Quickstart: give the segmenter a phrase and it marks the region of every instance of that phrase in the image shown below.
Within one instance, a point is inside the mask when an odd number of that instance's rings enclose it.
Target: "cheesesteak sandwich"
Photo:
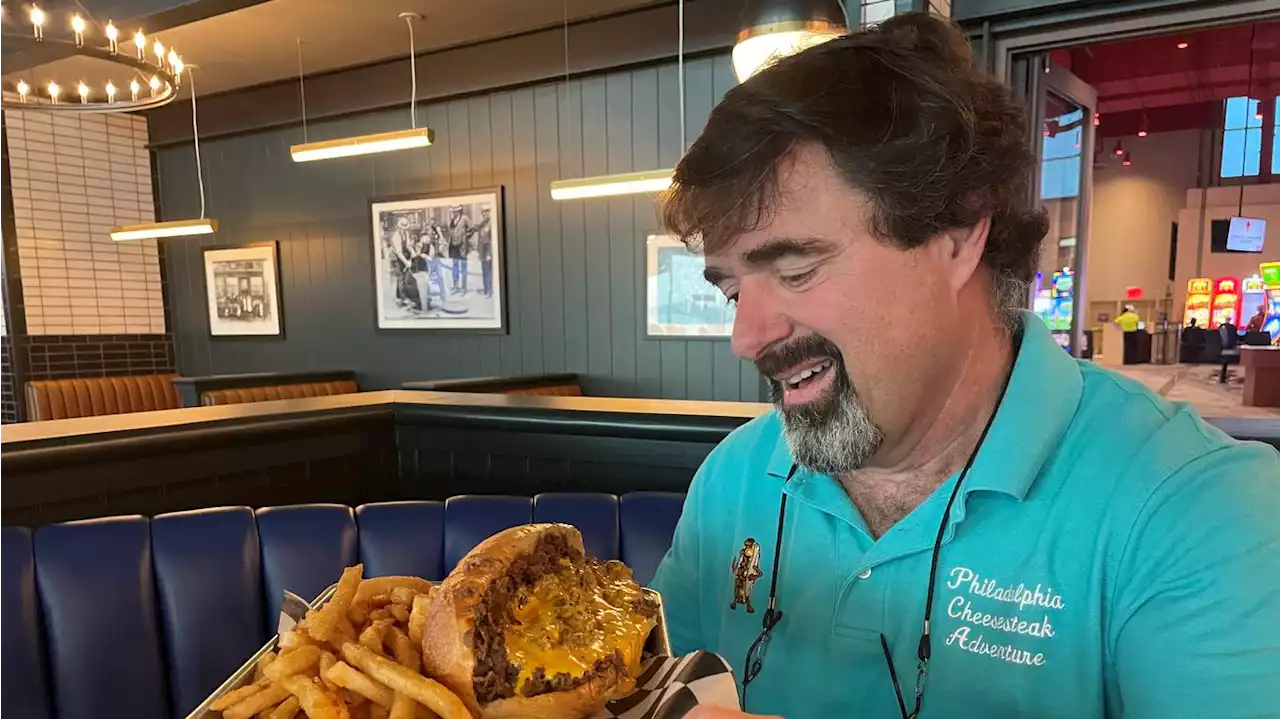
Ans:
[[[476,715],[489,719],[524,717],[586,717],[600,710],[608,700],[631,692],[640,669],[642,648],[657,619],[658,604],[644,595],[628,567],[617,561],[604,562],[585,556],[581,535],[574,527],[562,524],[537,524],[513,528],[494,535],[469,552],[437,590],[427,618],[423,642],[425,670],[454,691]]]

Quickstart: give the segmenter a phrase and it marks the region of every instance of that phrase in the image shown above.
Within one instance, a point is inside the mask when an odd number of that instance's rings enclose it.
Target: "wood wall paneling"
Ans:
[[[289,160],[288,146],[303,139],[298,125],[212,140],[202,144],[209,214],[221,223],[216,238],[166,241],[167,287],[179,370],[185,375],[352,367],[365,388],[388,388],[412,380],[569,371],[580,373],[587,394],[756,401],[763,398],[756,372],[733,356],[727,340],[648,339],[645,335],[645,238],[661,227],[655,205],[647,196],[555,203],[548,194],[553,179],[674,166],[681,153],[678,76],[674,62],[564,80],[417,106],[418,120],[437,132],[437,144],[429,149],[298,165]],[[368,201],[371,197],[493,186],[505,187],[507,335],[376,330]],[[201,253],[204,247],[268,240],[279,241],[285,340],[209,340]],[[735,84],[728,54],[687,62],[685,120],[691,142],[721,95]],[[161,213],[166,220],[199,212],[191,145],[165,147],[157,151]],[[306,134],[314,140],[394,129],[408,125],[408,107],[310,123]]]

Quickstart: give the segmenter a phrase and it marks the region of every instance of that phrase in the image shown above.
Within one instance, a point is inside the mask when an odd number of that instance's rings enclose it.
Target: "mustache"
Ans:
[[[778,346],[759,356],[754,362],[758,371],[771,382],[775,381],[773,376],[807,360],[820,357],[831,357],[839,367],[843,368],[843,360],[839,348],[829,340],[817,334],[810,334]]]

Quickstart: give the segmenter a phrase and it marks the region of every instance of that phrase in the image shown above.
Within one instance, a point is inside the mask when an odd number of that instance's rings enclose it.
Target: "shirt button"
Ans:
[[[871,575],[873,571],[869,568],[865,568],[857,574],[858,578],[863,580],[868,579]]]

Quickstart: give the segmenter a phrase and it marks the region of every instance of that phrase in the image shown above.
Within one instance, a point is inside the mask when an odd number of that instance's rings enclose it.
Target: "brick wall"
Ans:
[[[18,421],[18,400],[17,381],[11,355],[11,342],[9,336],[0,337],[0,424],[12,423]]]

